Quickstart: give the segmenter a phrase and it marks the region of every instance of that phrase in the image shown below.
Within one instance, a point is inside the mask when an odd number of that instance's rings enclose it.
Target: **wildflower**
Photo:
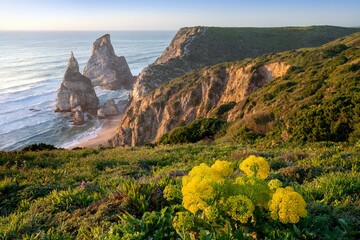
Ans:
[[[205,208],[203,212],[206,218],[210,221],[214,222],[219,219],[219,211],[216,207],[212,206],[207,206],[209,207]]]
[[[203,163],[195,167],[189,172],[188,176],[183,177],[182,181],[183,185],[182,190],[183,200],[183,204],[186,209],[195,214],[199,210],[203,210],[208,207],[208,203],[212,201],[216,196],[216,192],[213,185],[224,182],[225,178],[231,174],[232,170],[230,167],[230,163],[226,161],[221,161],[217,160],[211,167]]]
[[[86,181],[83,180],[81,183],[81,187],[85,187]]]
[[[250,217],[253,217],[253,212],[255,208],[255,207],[250,199],[243,195],[239,195],[235,196],[232,196],[227,199],[225,203],[225,206],[227,210],[227,212],[231,217],[234,220],[241,221],[239,222],[246,223]]]
[[[247,174],[249,176],[254,176],[259,178],[263,180],[267,178],[269,174],[270,170],[270,167],[268,163],[265,159],[261,157],[257,157],[253,155],[251,155],[242,162],[239,167],[240,167],[240,171],[241,170]]]
[[[299,193],[295,192],[293,188],[289,187],[284,188],[278,188],[274,194],[271,201],[269,203],[269,209],[271,212],[271,217],[275,220],[279,220],[283,223],[296,223],[300,221],[300,217],[306,217],[307,213],[306,208],[306,203],[303,198]]]
[[[269,181],[268,184],[268,185],[271,190],[275,190],[281,187],[282,186],[282,182],[280,180],[276,179],[273,179]]]
[[[226,161],[222,161],[218,160],[211,166],[211,168],[215,173],[216,174],[222,177],[228,177],[233,171],[234,170],[230,168],[230,162]]]

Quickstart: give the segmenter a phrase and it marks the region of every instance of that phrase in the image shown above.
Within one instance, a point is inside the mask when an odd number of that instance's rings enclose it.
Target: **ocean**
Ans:
[[[139,74],[141,70],[156,60],[169,44],[175,33],[174,31],[120,31],[118,32],[0,32],[0,150],[16,150],[35,143],[44,143],[51,144],[57,147],[68,147],[88,138],[94,137],[101,127],[104,120],[95,119],[80,126],[71,126],[69,114],[55,113],[55,103],[57,91],[63,79],[71,50],[79,63],[81,73],[90,56],[92,44],[95,40],[106,33],[110,33],[112,42],[116,55],[125,56],[133,75]],[[111,98],[123,99],[127,98],[127,90],[109,91],[96,87],[95,90],[100,100],[100,104]]]

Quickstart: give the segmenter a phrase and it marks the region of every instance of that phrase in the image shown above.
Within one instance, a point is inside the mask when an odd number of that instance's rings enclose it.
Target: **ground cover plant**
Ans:
[[[265,148],[261,145],[240,144],[236,145],[208,143],[200,142],[196,144],[174,145],[161,145],[153,147],[101,149],[55,150],[8,152],[0,152],[0,238],[6,239],[195,239],[355,239],[359,237],[360,202],[359,145],[324,142],[301,145],[287,145]],[[214,201],[218,209],[200,208],[196,211],[186,203],[185,179],[190,177],[198,165],[208,169],[214,168],[223,169],[224,185],[208,185],[220,190]],[[279,208],[284,191],[295,192],[301,196],[306,204],[306,217],[304,212],[298,214],[299,218],[283,220]],[[260,163],[254,167],[245,162],[252,155],[256,158],[262,158],[268,163],[269,171],[256,170]],[[257,198],[250,191],[236,190],[234,195],[234,184],[240,184],[245,189],[253,189],[254,183],[257,190],[268,197]],[[249,204],[247,215],[241,215],[237,209],[238,203]],[[227,201],[221,202],[221,196],[226,196]],[[253,175],[251,169],[257,171]],[[264,203],[260,199],[267,199]]]

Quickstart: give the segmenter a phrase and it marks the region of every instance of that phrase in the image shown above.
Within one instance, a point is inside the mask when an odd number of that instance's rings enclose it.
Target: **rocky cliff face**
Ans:
[[[185,55],[189,54],[188,48],[192,43],[194,39],[200,36],[204,33],[206,28],[202,27],[193,27],[191,28],[183,28],[179,30],[173,39],[170,44],[159,58],[152,64],[147,67],[140,73],[135,82],[133,92],[133,96],[135,101],[141,98],[148,92],[154,89],[163,83],[182,75],[196,67],[193,63],[189,62],[184,59]]]
[[[212,110],[219,106],[230,102],[234,102],[238,103],[245,99],[248,95],[270,82],[276,78],[284,75],[290,66],[290,65],[283,62],[275,62],[257,67],[253,70],[255,64],[251,63],[246,65],[235,63],[229,64],[225,66],[215,66],[210,68],[206,68],[199,72],[193,72],[159,87],[146,96],[141,100],[134,103],[127,109],[127,113],[122,120],[117,136],[113,140],[113,145],[129,145],[134,146],[158,140],[164,134],[175,127],[185,123],[189,123],[200,117],[208,117]],[[229,121],[236,116],[235,112],[228,115]]]
[[[169,46],[157,60],[142,71],[136,81],[133,91],[133,101],[126,111],[117,133],[112,142],[114,146],[123,145],[139,145],[156,140],[169,130],[184,123],[188,123],[199,117],[209,116],[217,107],[234,101],[239,107],[247,95],[285,73],[289,66],[282,60],[277,60],[269,64],[261,65],[261,61],[256,63],[258,67],[253,64],[241,65],[234,63],[222,67],[206,68],[200,71],[195,69],[223,62],[239,60],[250,57],[257,57],[270,52],[278,52],[305,47],[315,47],[357,31],[359,29],[344,28],[328,26],[315,26],[311,27],[259,28],[212,28],[204,27],[182,28],[176,35]],[[227,120],[231,121],[238,117],[237,106],[226,115]],[[186,75],[190,70],[195,70]],[[269,62],[266,58],[263,62]]]
[[[84,69],[84,76],[90,78],[94,86],[101,86],[106,89],[110,90],[114,90],[123,88],[127,89],[131,89],[134,83],[134,78],[131,73],[130,69],[125,59],[122,55],[121,57],[116,56],[110,39],[110,35],[106,34],[98,39],[93,43],[92,52],[91,56]]]
[[[140,73],[135,82],[133,92],[134,102],[145,96],[149,92],[162,84],[170,80],[180,76],[194,69],[212,65],[223,62],[240,60],[248,57],[253,58],[272,52],[278,52],[306,47],[312,47],[319,46],[335,39],[352,33],[358,31],[358,29],[345,28],[328,26],[314,26],[310,27],[294,27],[272,28],[227,28],[205,27],[193,27],[180,29],[175,36],[169,46],[159,58]]]
[[[72,52],[67,65],[67,69],[64,78],[57,95],[56,106],[56,111],[66,112],[70,112],[75,109],[79,107],[82,111],[86,111],[95,114],[97,110],[99,104],[99,100],[96,95],[90,79],[82,75],[79,71],[79,65]]]

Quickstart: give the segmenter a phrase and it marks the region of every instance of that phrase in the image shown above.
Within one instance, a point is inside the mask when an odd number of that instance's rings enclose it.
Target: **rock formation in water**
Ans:
[[[115,90],[123,88],[126,89],[131,89],[134,83],[134,77],[131,73],[130,69],[126,61],[125,57],[121,56],[120,57],[116,56],[112,45],[110,39],[110,35],[106,34],[98,39],[93,43],[92,52],[91,56],[84,69],[84,76],[90,78],[94,86],[100,86],[108,90]]]
[[[96,114],[99,104],[99,100],[95,92],[90,79],[82,75],[79,71],[79,65],[72,52],[67,65],[67,69],[64,78],[57,95],[56,106],[56,111],[65,112],[71,112],[76,113],[78,108],[81,109],[80,112],[84,111]],[[79,117],[80,121],[81,119],[80,115]]]
[[[105,118],[109,116],[115,116],[119,114],[120,113],[118,107],[115,103],[114,99],[111,99],[107,101],[98,109],[97,114],[99,118]]]

